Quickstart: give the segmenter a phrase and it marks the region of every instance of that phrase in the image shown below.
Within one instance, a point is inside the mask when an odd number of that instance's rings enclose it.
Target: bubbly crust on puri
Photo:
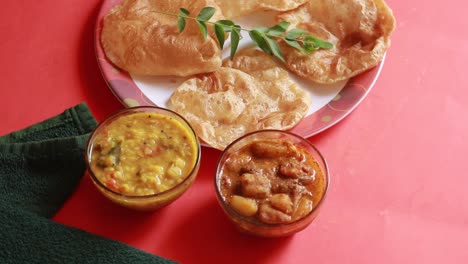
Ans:
[[[383,0],[309,0],[306,4],[294,10],[282,13],[277,16],[277,21],[291,21],[291,27],[296,27],[307,30],[314,36],[330,42],[335,46],[331,49],[323,49],[306,54],[293,48],[282,42],[280,46],[284,54],[287,68],[301,77],[320,83],[332,83],[353,77],[377,65],[382,59],[390,44],[390,36],[395,27],[395,20],[391,10]]]
[[[216,8],[218,12],[213,16],[213,20],[219,20],[224,18],[216,4],[211,0],[124,0],[122,4],[115,7],[104,17],[101,41],[106,57],[117,66],[133,74],[150,75],[162,75],[185,76],[206,72],[213,72],[222,65],[221,53],[215,35],[208,34],[206,42],[203,38],[197,25],[194,21],[187,19],[185,31],[179,33],[176,17],[152,12],[156,10],[178,14],[180,7],[184,7],[191,11],[191,15],[198,14],[203,7],[210,6]],[[211,33],[211,26],[208,24]]]
[[[256,11],[262,10],[285,11],[293,9],[308,1],[306,0],[265,0],[261,1],[255,0],[214,0],[219,6],[222,10],[224,16],[228,18],[238,17],[252,13]]]
[[[223,67],[212,73],[194,77],[186,81],[179,86],[170,98],[170,108],[184,116],[192,125],[200,138],[212,147],[222,150],[233,141],[246,133],[261,129],[289,129],[297,125],[307,112],[311,102],[310,94],[299,87],[291,80],[287,71],[281,68],[272,60],[270,56],[258,50],[252,49],[245,49],[238,52],[233,61],[225,61]]]

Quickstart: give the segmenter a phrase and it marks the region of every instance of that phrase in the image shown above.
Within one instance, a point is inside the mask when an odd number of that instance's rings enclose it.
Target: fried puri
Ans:
[[[249,132],[261,129],[289,129],[297,125],[307,112],[311,103],[310,95],[295,84],[290,78],[288,72],[277,66],[275,62],[267,55],[260,51],[252,49],[240,50],[234,60],[225,62],[223,67],[212,73],[194,77],[186,81],[179,86],[170,98],[170,108],[184,116],[192,125],[200,138],[214,148],[223,149],[235,139]]]
[[[261,1],[251,0],[215,0],[215,1],[221,9],[223,13],[223,15],[229,18],[244,16],[259,10],[264,10],[285,11],[293,9],[305,3],[308,0],[265,0]]]
[[[102,46],[107,58],[115,65],[133,74],[150,75],[162,75],[185,76],[214,71],[220,67],[222,62],[221,53],[215,36],[210,34],[204,41],[197,24],[187,18],[185,31],[179,33],[176,17],[152,12],[156,10],[177,14],[180,7],[184,7],[191,11],[191,15],[197,15],[203,7],[210,6],[214,7],[218,10],[213,17],[214,20],[223,19],[218,7],[212,0],[142,0],[136,1],[130,0],[124,0],[123,3],[113,8],[104,18],[101,39]],[[210,26],[208,31],[212,32]]]
[[[293,48],[284,43],[280,44],[286,61],[286,65],[289,70],[304,78],[320,83],[332,83],[353,77],[377,65],[382,59],[390,44],[390,36],[395,26],[395,20],[391,10],[383,0],[309,0],[306,4],[294,10],[282,13],[277,16],[277,21],[290,21],[292,27],[297,27],[308,31],[315,36],[333,43],[334,47],[330,49],[323,49],[307,54]]]

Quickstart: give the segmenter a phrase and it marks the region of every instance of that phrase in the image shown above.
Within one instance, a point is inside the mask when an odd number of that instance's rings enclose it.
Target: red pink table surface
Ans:
[[[98,193],[88,176],[84,176],[76,191],[52,220],[126,243],[139,249],[185,263],[468,263],[468,257],[468,145],[468,76],[467,72],[468,50],[468,4],[464,1],[408,1],[386,0],[396,16],[397,24],[382,72],[373,89],[360,105],[340,123],[309,139],[325,156],[330,166],[331,182],[329,193],[318,217],[308,228],[291,237],[278,239],[262,239],[240,234],[223,214],[216,201],[213,178],[219,151],[204,147],[200,172],[194,185],[177,201],[164,209],[149,213],[136,212],[114,205]],[[22,128],[52,116],[84,100],[99,121],[123,107],[108,89],[95,60],[94,45],[95,20],[101,5],[99,0],[39,1],[5,0],[0,11],[0,112],[1,116],[0,135]]]

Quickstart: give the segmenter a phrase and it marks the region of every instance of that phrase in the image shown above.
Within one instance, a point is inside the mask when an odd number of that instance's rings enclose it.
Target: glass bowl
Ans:
[[[291,235],[306,228],[316,217],[325,198],[329,184],[329,173],[327,163],[319,151],[307,140],[293,133],[277,130],[261,130],[247,134],[231,143],[223,152],[218,161],[215,178],[215,186],[218,202],[230,221],[242,232],[263,237],[279,237]]]
[[[85,159],[90,177],[99,191],[110,200],[120,205],[137,210],[154,210],[166,205],[177,199],[189,188],[196,178],[200,164],[201,150],[199,141],[192,127],[182,116],[168,109],[150,106],[141,106],[122,110],[108,117],[95,128],[87,142]]]

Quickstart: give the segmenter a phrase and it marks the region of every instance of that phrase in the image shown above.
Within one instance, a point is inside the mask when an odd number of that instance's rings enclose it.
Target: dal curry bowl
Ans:
[[[157,107],[145,106],[124,109],[109,117],[99,124],[89,138],[86,150],[86,162],[91,179],[99,191],[106,197],[116,203],[129,208],[140,210],[153,210],[169,204],[178,198],[191,186],[197,175],[200,163],[201,151],[199,140],[189,123],[180,115],[170,110]]]
[[[306,228],[316,217],[326,195],[329,183],[329,174],[327,164],[320,152],[308,140],[289,132],[277,130],[261,130],[247,134],[230,144],[224,151],[218,162],[215,178],[215,186],[218,200],[224,212],[239,230],[246,233],[266,237],[278,237],[291,235]]]

